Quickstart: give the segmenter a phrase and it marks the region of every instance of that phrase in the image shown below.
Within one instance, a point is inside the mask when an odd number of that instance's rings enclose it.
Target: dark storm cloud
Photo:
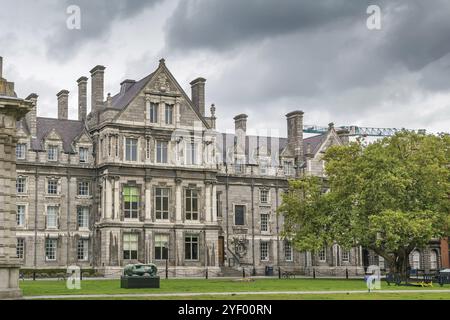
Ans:
[[[313,0],[283,0],[279,1],[267,0],[248,0],[244,1],[234,0],[226,1],[220,0],[181,1],[167,24],[167,46],[174,49],[194,49],[229,50],[240,44],[291,33],[301,30],[306,30],[324,25],[335,21],[357,16],[364,20],[368,1],[328,0],[321,1]]]
[[[164,1],[165,0],[134,0],[130,1],[116,0],[66,0],[60,3],[61,9],[58,18],[58,27],[54,27],[55,33],[48,39],[47,48],[49,56],[55,58],[60,59],[67,58],[76,53],[79,48],[91,40],[99,40],[109,32],[113,24],[119,20],[131,18],[144,10]],[[66,21],[69,16],[65,10],[71,5],[76,5],[80,7],[81,11],[81,30],[71,30],[66,27]]]

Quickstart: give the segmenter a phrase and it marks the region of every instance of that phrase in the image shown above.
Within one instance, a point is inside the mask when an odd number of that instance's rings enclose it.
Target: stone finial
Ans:
[[[210,109],[211,115],[211,117],[215,117],[215,115],[216,109],[215,104],[212,104]]]
[[[111,93],[108,93],[107,96],[107,106],[108,108],[111,107],[112,103],[112,98]]]
[[[328,130],[330,130],[334,128],[334,123],[332,122],[328,124]]]
[[[165,65],[165,60],[166,59],[162,58],[159,60],[159,64],[161,65]]]

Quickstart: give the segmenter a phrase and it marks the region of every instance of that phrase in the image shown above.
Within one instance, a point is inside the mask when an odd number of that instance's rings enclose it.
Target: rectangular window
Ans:
[[[80,147],[79,150],[79,162],[82,163],[87,163],[88,161],[88,148],[86,148]]]
[[[269,259],[269,243],[266,241],[261,241],[260,244],[260,260],[263,261],[268,261]]]
[[[235,168],[235,173],[239,174],[244,173],[245,169],[245,167],[244,163],[242,159],[236,159],[234,166]]]
[[[186,236],[185,239],[185,260],[198,260],[198,247],[199,243],[198,238],[197,236]]]
[[[173,105],[166,104],[165,109],[165,122],[168,126],[169,125],[173,124],[173,109],[174,109]]]
[[[17,144],[16,149],[16,158],[22,160],[26,158],[26,147],[27,145],[23,143],[19,143],[21,144]]]
[[[168,146],[168,142],[164,141],[157,141],[157,163],[167,163],[168,161],[168,152],[167,154]]]
[[[24,259],[24,254],[25,240],[22,238],[17,238],[16,253],[18,259]]]
[[[58,159],[58,146],[54,146],[50,145],[48,147],[48,154],[47,152],[48,157],[48,161],[57,161]]]
[[[138,217],[139,195],[139,189],[136,187],[124,187],[123,195],[124,207],[124,217],[126,218],[133,219],[137,219]]]
[[[46,261],[56,261],[57,245],[57,239],[51,239],[47,238],[45,241],[45,253]]]
[[[186,220],[198,220],[198,191],[193,189],[186,189],[185,207],[186,213]]]
[[[89,182],[85,181],[79,181],[78,183],[78,187],[77,194],[80,196],[88,196],[89,194]]]
[[[89,240],[85,239],[79,239],[77,245],[77,259],[80,261],[87,261],[88,259]]]
[[[25,225],[25,209],[26,209],[25,205],[17,205],[17,212],[16,216],[17,226],[20,227],[24,227]]]
[[[130,138],[126,138],[125,141],[126,161],[137,161],[137,149],[138,139]]]
[[[118,134],[115,138],[115,156],[118,157],[119,155],[119,138]]]
[[[318,256],[319,261],[322,262],[326,262],[326,251],[324,247],[323,249],[319,251]]]
[[[344,250],[343,252],[342,250],[342,262],[349,262],[350,258],[350,252],[348,250]]]
[[[158,121],[158,105],[159,104],[151,102],[149,108],[149,119],[151,123],[157,123]]]
[[[291,161],[284,161],[284,165],[283,166],[284,170],[284,174],[287,176],[292,176],[294,172],[293,167],[293,165]]]
[[[123,258],[126,260],[136,260],[138,257],[138,235],[136,234],[132,234],[128,233],[123,235]]]
[[[156,219],[167,220],[168,220],[169,216],[169,189],[167,188],[156,188],[155,191],[155,211]]]
[[[88,229],[89,227],[89,208],[87,207],[78,207],[77,210],[77,220],[78,228],[81,229]]]
[[[18,194],[22,194],[26,193],[26,178],[24,177],[17,177],[16,182],[16,191]]]
[[[269,215],[267,214],[261,214],[261,232],[268,232],[269,230]]]
[[[47,209],[47,218],[46,223],[47,229],[56,229],[58,226],[58,214],[59,208],[56,206],[48,206]]]
[[[197,163],[197,144],[194,142],[188,142],[186,145],[186,164],[189,165],[196,165]]]
[[[285,241],[284,244],[284,249],[285,261],[293,261],[293,251],[291,242],[287,241]]]
[[[263,175],[267,175],[268,171],[268,161],[267,161],[263,160],[265,161],[260,161],[260,174]]]
[[[235,211],[235,225],[244,225],[245,223],[245,206],[243,205],[235,205],[234,209]]]
[[[260,190],[260,201],[261,203],[266,204],[268,203],[268,199],[269,191],[267,190]]]
[[[155,235],[155,260],[164,260],[168,259],[169,238],[169,236],[167,235]]]
[[[58,193],[58,180],[54,179],[48,179],[47,182],[47,194],[52,195],[57,195]]]

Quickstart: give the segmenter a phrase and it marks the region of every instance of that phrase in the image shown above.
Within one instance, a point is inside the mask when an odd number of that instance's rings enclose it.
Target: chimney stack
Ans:
[[[294,111],[286,114],[287,121],[288,141],[288,145],[294,153],[295,155],[297,165],[299,164],[303,157],[303,111]]]
[[[246,134],[246,125],[248,116],[245,114],[240,114],[234,117],[235,123],[235,131],[236,141],[237,153],[240,154],[245,154]]]
[[[36,123],[37,111],[37,103],[38,95],[34,93],[31,93],[25,100],[33,101],[32,102],[32,109],[26,114],[25,119],[25,120],[30,131],[31,137],[36,139],[37,135],[37,127]]]
[[[0,78],[1,80],[3,73],[2,75],[3,69],[3,57],[0,56]]]
[[[191,82],[192,97],[192,101],[194,105],[198,110],[201,114],[203,116],[205,116],[205,87],[206,79],[199,77]]]
[[[102,106],[104,101],[104,74],[105,66],[98,65],[90,71],[91,75],[91,112],[95,112],[99,110]]]
[[[87,116],[87,84],[88,78],[83,76],[84,77],[80,77],[77,81],[78,85],[78,120],[81,121],[85,121]]]
[[[68,118],[68,105],[69,91],[67,90],[62,90],[57,94],[58,104],[58,119],[67,120]]]

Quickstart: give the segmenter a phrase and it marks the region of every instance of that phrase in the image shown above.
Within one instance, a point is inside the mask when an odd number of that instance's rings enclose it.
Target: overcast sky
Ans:
[[[216,103],[219,129],[225,131],[234,128],[232,117],[240,113],[248,113],[248,128],[255,130],[270,129],[282,136],[286,135],[285,114],[293,110],[304,110],[306,124],[326,125],[330,122],[340,125],[387,127],[425,128],[429,131],[450,131],[450,0],[371,0],[244,0],[92,0],[18,0],[14,1],[0,0],[0,56],[4,56],[4,77],[16,83],[16,91],[23,98],[33,91],[39,95],[38,115],[56,117],[56,92],[67,88],[71,93],[69,117],[77,119],[77,78],[89,75],[89,70],[98,63],[106,66],[105,92],[117,93],[121,81],[127,78],[138,80],[155,70],[161,57],[190,96],[189,82],[200,75],[206,78],[206,104]],[[74,4],[81,8],[81,30],[70,30],[66,27],[67,7]],[[366,12],[369,3],[381,7],[381,30],[368,30],[366,23],[369,16]]]

